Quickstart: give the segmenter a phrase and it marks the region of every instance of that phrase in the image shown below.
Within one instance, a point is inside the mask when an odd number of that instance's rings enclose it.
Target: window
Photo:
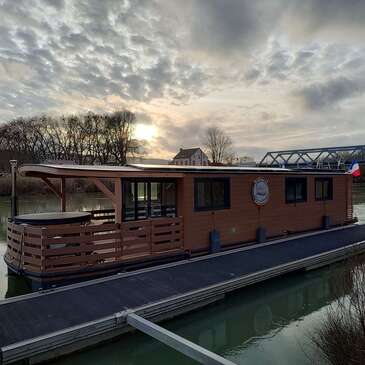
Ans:
[[[133,181],[125,180],[123,183],[123,220],[126,221],[138,220],[156,217],[160,217],[164,216],[175,217],[177,212],[176,205],[176,181]]]
[[[146,219],[148,216],[148,183],[144,182],[137,182],[136,184],[137,190],[136,199],[137,197],[136,212],[136,219]]]
[[[315,199],[318,200],[332,200],[333,198],[333,182],[332,178],[328,177],[325,177],[321,178],[316,178],[315,181]]]
[[[230,180],[227,178],[195,178],[195,210],[204,210],[225,209],[230,207]]]
[[[136,219],[135,218],[135,187],[135,182],[126,181],[124,182],[123,183],[123,216],[125,221],[132,220]]]
[[[285,190],[286,196],[286,203],[290,203],[305,202],[307,201],[307,179],[305,178],[301,178],[290,177],[286,178]]]

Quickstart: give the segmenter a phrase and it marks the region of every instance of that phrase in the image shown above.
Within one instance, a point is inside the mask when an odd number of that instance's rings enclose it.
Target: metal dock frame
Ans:
[[[30,359],[32,363],[40,362],[91,346],[132,330],[131,326],[147,331],[143,325],[147,319],[156,322],[168,319],[214,302],[223,298],[226,293],[287,273],[303,269],[308,270],[324,266],[347,258],[356,255],[365,251],[365,240],[355,243],[273,267],[228,280],[196,290],[184,293],[128,310],[118,312],[108,316],[50,333],[1,347],[1,364],[8,364],[25,359]],[[150,326],[151,330],[150,334],[159,335],[159,327]],[[226,251],[212,256],[218,257],[227,255]],[[65,291],[70,290],[65,287],[55,291]],[[262,247],[277,243],[265,243]],[[44,293],[44,298],[53,293]],[[175,338],[174,346],[178,343],[178,338]],[[39,295],[34,293],[30,298]],[[127,314],[133,314],[129,319]],[[179,264],[170,264],[174,266]],[[79,285],[80,287],[87,284]]]
[[[127,313],[126,316],[127,323],[131,326],[169,346],[191,358],[203,364],[216,365],[235,365],[234,363],[180,336],[141,317],[133,313]]]

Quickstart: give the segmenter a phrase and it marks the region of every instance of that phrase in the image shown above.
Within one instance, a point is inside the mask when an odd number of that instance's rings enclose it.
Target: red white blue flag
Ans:
[[[357,177],[361,175],[360,167],[357,161],[353,161],[348,171],[348,172],[352,174],[352,176]]]

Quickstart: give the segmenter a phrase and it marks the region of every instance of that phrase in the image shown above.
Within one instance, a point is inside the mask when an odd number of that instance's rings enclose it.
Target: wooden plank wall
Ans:
[[[344,224],[348,217],[351,204],[351,184],[347,183],[352,179],[347,175],[333,175],[333,201],[315,201],[315,175],[307,175],[307,202],[300,203],[286,204],[285,199],[285,175],[264,174],[220,175],[222,177],[229,177],[231,186],[231,209],[198,212],[194,212],[194,177],[212,177],[208,174],[187,174],[183,180],[184,190],[184,196],[180,201],[182,205],[180,214],[184,215],[185,237],[185,248],[192,250],[206,250],[209,246],[209,232],[214,229],[219,230],[221,237],[221,243],[225,245],[256,240],[256,229],[261,226],[266,228],[268,237],[283,235],[287,232],[298,232],[321,228],[324,214],[330,216],[332,225]],[[268,181],[270,192],[270,197],[267,204],[260,207],[253,202],[251,193],[253,181],[259,177],[263,178]]]

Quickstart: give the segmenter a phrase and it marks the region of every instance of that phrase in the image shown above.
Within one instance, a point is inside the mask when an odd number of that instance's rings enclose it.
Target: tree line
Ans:
[[[140,142],[133,138],[133,131],[136,121],[135,114],[127,110],[100,114],[90,112],[85,114],[54,116],[45,115],[25,118],[21,117],[7,122],[0,127],[0,153],[3,159],[9,156],[19,159],[21,163],[33,162],[37,163],[47,161],[64,160],[71,161],[77,164],[111,164],[122,165],[126,164],[128,155],[142,154]],[[3,165],[6,161],[1,161]]]

